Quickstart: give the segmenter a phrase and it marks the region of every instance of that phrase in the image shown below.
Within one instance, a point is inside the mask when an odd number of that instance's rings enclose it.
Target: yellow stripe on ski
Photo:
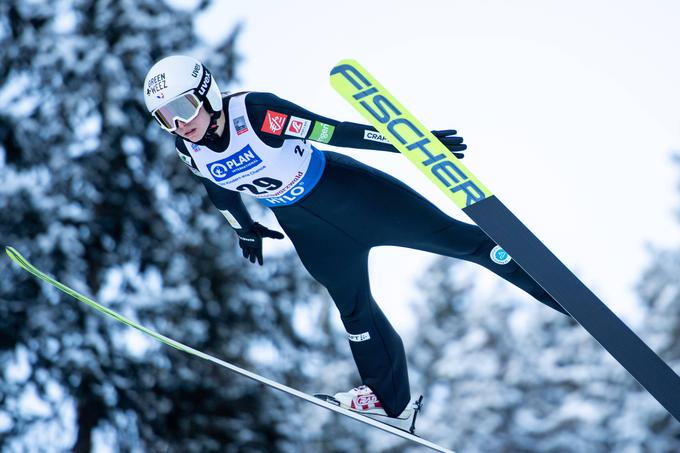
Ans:
[[[417,167],[459,207],[463,209],[492,195],[493,194],[427,129],[411,114],[355,60],[346,59],[339,62],[331,71],[331,85],[403,154]]]

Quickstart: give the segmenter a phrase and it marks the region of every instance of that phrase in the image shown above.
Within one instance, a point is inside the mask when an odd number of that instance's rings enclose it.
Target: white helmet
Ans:
[[[160,118],[156,117],[159,109],[182,95],[193,94],[206,108],[211,113],[219,113],[222,108],[222,97],[218,86],[208,70],[201,62],[191,57],[179,55],[173,55],[162,59],[153,65],[147,74],[144,83],[144,97],[147,110],[154,115],[159,122],[164,125]]]

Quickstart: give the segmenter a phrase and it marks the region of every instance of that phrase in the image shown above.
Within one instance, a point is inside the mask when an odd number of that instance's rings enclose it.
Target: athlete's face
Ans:
[[[194,119],[188,122],[184,122],[176,119],[177,124],[177,128],[175,132],[180,136],[193,142],[197,142],[203,138],[210,124],[210,116],[206,109],[201,105],[199,113]]]

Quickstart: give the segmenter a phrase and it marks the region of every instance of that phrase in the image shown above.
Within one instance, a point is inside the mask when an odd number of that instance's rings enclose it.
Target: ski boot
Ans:
[[[386,413],[377,397],[368,386],[363,385],[344,392],[340,392],[332,396],[324,394],[315,394],[314,396],[341,407],[361,414],[373,419],[397,428],[415,435],[415,424],[417,416],[422,407],[422,396],[407,406],[402,413],[395,417],[389,417]]]

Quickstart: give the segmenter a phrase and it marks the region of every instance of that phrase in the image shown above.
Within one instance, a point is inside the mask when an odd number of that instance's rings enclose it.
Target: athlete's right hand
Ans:
[[[262,243],[262,238],[266,237],[276,239],[283,239],[284,235],[281,233],[267,228],[256,222],[246,229],[237,229],[235,230],[239,238],[239,245],[242,250],[244,258],[249,259],[251,263],[255,263],[257,261],[261,265],[263,264]]]
[[[456,135],[458,131],[451,129],[447,130],[435,130],[431,131],[434,136],[439,139],[442,144],[457,158],[460,159],[464,158],[463,152],[467,149],[467,145],[463,143],[463,138]]]

